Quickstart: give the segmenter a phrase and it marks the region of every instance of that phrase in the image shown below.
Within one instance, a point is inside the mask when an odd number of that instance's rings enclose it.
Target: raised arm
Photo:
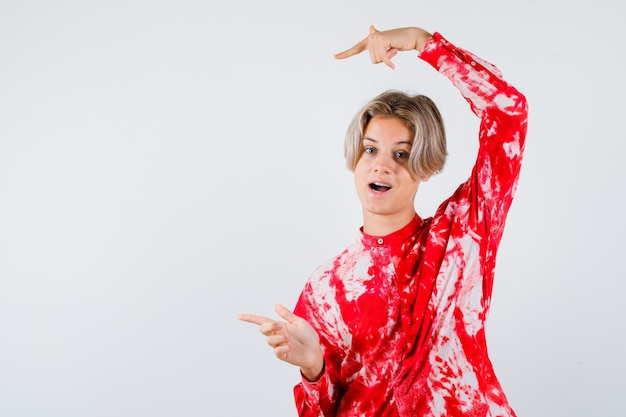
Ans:
[[[481,120],[478,137],[479,141],[479,149],[472,175],[456,197],[464,199],[469,206],[469,216],[467,220],[469,227],[484,238],[483,243],[489,245],[489,252],[494,255],[502,234],[506,216],[515,192],[519,175],[526,136],[528,109],[526,98],[514,87],[503,79],[501,72],[492,64],[463,49],[456,46],[435,32],[429,41],[423,46],[420,57],[449,79],[468,102],[472,110]],[[464,211],[465,204],[458,206]]]

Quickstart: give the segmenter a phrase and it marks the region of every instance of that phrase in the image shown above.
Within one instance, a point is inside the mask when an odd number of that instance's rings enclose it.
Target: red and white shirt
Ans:
[[[514,416],[488,357],[484,328],[491,296],[497,250],[519,177],[527,123],[527,104],[524,96],[502,78],[499,69],[434,33],[418,56],[448,78],[458,88],[480,120],[478,156],[470,177],[437,210],[433,217],[424,219],[417,216],[405,227],[387,236],[369,236],[361,232],[359,238],[340,254],[318,268],[306,283],[294,311],[310,323],[319,334],[325,360],[325,368],[320,380],[312,384],[304,379],[294,387],[296,406],[301,417],[448,416]]]

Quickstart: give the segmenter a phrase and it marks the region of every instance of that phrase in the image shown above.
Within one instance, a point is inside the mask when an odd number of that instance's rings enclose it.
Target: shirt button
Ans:
[[[472,66],[475,66],[476,64],[475,60],[474,62],[473,60],[471,63]]]
[[[383,238],[378,238],[378,241],[377,239],[378,244],[382,245],[384,242]]]

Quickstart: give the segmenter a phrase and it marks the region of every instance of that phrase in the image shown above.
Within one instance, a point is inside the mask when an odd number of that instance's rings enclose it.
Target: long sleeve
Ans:
[[[460,185],[453,195],[440,205],[429,228],[429,236],[422,250],[424,256],[411,256],[417,251],[412,247],[397,270],[404,296],[402,301],[405,327],[408,348],[405,363],[418,369],[410,368],[401,385],[408,396],[417,390],[424,393],[417,405],[407,403],[407,410],[435,416],[452,415],[467,416],[514,415],[493,370],[488,354],[484,329],[493,287],[496,255],[509,209],[515,193],[520,172],[527,127],[527,101],[519,91],[504,80],[495,66],[452,44],[436,32],[424,46],[420,57],[449,79],[470,105],[471,110],[480,118],[479,147],[475,164],[467,181]]]
[[[315,382],[309,382],[302,375],[301,382],[294,387],[294,398],[299,417],[329,417],[334,416],[340,399],[338,395],[336,384],[331,377],[326,365],[325,368],[319,380]],[[322,346],[328,346],[328,345],[322,342]],[[325,358],[325,363],[329,360]]]
[[[300,417],[330,417],[335,416],[343,390],[340,383],[338,364],[344,361],[342,346],[333,339],[337,328],[328,326],[319,309],[319,304],[311,304],[322,300],[306,297],[311,291],[310,283],[305,287],[293,313],[303,318],[315,328],[319,336],[324,355],[325,364],[323,372],[318,381],[312,383],[302,377],[301,382],[294,387],[294,398]]]
[[[449,79],[458,89],[469,104],[471,109],[480,119],[478,155],[472,172],[467,182],[461,185],[451,200],[457,212],[452,214],[449,200],[440,206],[441,211],[448,210],[447,217],[454,217],[458,224],[458,228],[467,228],[480,237],[480,257],[482,261],[484,274],[483,289],[487,304],[492,291],[496,254],[503,232],[508,211],[512,203],[519,177],[527,129],[528,107],[525,96],[503,79],[500,71],[492,64],[463,49],[457,47],[438,33],[434,33],[431,39],[425,44],[420,57]]]

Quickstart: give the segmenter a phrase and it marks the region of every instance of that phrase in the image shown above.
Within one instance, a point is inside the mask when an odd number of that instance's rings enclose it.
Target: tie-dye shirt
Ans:
[[[519,177],[527,122],[527,104],[524,96],[504,80],[496,67],[447,41],[435,32],[418,56],[448,78],[458,88],[480,120],[478,156],[470,177],[437,210],[433,217],[423,219],[417,216],[405,227],[387,236],[371,236],[361,232],[359,238],[339,255],[318,268],[307,281],[294,312],[308,321],[319,334],[326,365],[320,379],[314,384],[303,378],[294,388],[295,401],[300,416],[372,417],[377,416],[514,416],[488,357],[484,327],[492,291],[496,253]]]

